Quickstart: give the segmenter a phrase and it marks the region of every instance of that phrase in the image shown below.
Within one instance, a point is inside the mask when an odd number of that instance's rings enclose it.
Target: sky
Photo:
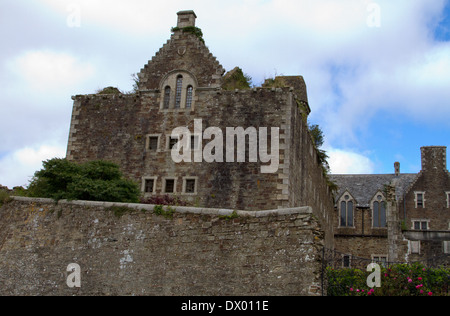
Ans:
[[[372,174],[394,172],[394,162],[401,162],[401,172],[416,173],[421,169],[420,146],[450,146],[450,0],[238,0],[221,1],[211,0],[174,1],[128,0],[0,0],[0,35],[2,42],[0,52],[0,184],[10,187],[28,185],[35,171],[42,169],[42,161],[57,157],[65,157],[73,103],[71,96],[94,93],[103,87],[114,86],[125,92],[132,90],[132,74],[138,73],[170,37],[170,29],[177,24],[177,11],[194,10],[198,16],[196,25],[202,29],[207,46],[227,71],[237,66],[252,77],[253,85],[260,86],[266,79],[279,75],[302,75],[306,82],[311,110],[310,123],[319,125],[326,136],[323,149],[327,151],[332,173]]]

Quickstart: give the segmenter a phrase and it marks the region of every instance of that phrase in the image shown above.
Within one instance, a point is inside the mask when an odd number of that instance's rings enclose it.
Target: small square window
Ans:
[[[186,182],[185,189],[185,193],[195,193],[196,184],[196,180],[194,179],[187,179]]]
[[[166,179],[165,182],[165,188],[164,192],[167,193],[174,193],[175,191],[175,180],[173,179]]]
[[[179,140],[177,137],[169,137],[169,144],[168,149],[171,150],[175,147],[173,146],[176,146]]]
[[[342,264],[344,268],[349,268],[350,266],[350,256],[348,255],[344,255],[342,258]]]
[[[147,193],[153,193],[154,191],[155,180],[153,179],[146,179],[145,182],[145,187],[144,192]]]
[[[149,144],[148,149],[151,151],[157,151],[158,149],[158,142],[159,138],[156,136],[150,136],[149,139]]]

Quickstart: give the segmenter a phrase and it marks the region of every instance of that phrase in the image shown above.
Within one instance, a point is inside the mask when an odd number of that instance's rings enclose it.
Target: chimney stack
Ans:
[[[197,16],[196,15],[194,11],[190,10],[188,11],[181,11],[177,13],[178,17],[177,27],[181,29],[181,28],[190,27],[195,27],[195,24]]]
[[[400,162],[395,162],[394,165],[395,171],[395,175],[398,176],[400,175]]]
[[[421,148],[421,152],[422,172],[438,172],[447,171],[446,151],[447,147],[443,146],[429,146]]]

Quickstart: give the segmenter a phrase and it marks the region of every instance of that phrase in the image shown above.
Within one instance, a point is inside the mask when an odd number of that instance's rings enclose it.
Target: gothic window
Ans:
[[[386,227],[386,205],[381,195],[377,195],[377,200],[373,202],[373,227],[379,228],[383,228]]]
[[[351,199],[349,195],[345,195],[343,200],[341,201],[340,206],[340,227],[353,227],[354,225],[354,203]]]
[[[164,109],[169,109],[171,93],[171,89],[168,85],[165,89],[164,98]]]
[[[177,78],[176,85],[176,95],[175,104],[175,108],[180,108],[181,106],[182,87],[183,81],[183,76],[179,75]]]
[[[193,87],[192,86],[188,86],[187,90],[186,99],[186,108],[191,108],[192,106],[193,91]]]

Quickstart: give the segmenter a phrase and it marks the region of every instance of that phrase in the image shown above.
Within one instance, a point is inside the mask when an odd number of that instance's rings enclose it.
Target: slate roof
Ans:
[[[358,207],[370,207],[370,202],[378,191],[384,192],[384,186],[388,184],[393,184],[396,188],[397,201],[403,196],[419,175],[420,174],[401,174],[397,176],[394,174],[366,174],[364,175],[330,175],[330,179],[338,185],[338,189],[336,199],[337,201],[347,190],[351,194],[356,201]]]

